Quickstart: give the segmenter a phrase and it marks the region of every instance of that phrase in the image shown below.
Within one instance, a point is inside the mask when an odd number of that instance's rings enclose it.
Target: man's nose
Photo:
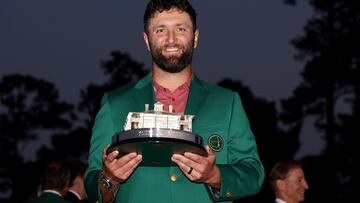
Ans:
[[[306,180],[304,180],[304,188],[307,189],[309,188],[308,184]]]
[[[167,34],[167,42],[170,43],[170,44],[175,42],[176,40],[176,35],[174,31],[173,30],[169,30]]]

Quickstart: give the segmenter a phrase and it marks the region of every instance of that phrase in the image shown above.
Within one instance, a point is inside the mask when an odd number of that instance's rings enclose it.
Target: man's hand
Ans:
[[[192,181],[197,182],[201,182],[205,183],[214,188],[219,189],[221,182],[221,178],[219,169],[215,163],[215,155],[208,145],[204,147],[208,153],[208,157],[204,157],[200,155],[188,152],[185,152],[184,155],[174,154],[171,159],[175,163],[179,166],[180,170]]]
[[[142,160],[142,155],[138,155],[134,152],[135,153],[130,153],[118,159],[116,159],[117,156],[119,152],[118,151],[114,151],[108,155],[106,155],[106,152],[109,146],[107,146],[103,151],[102,155],[103,163],[104,163],[103,172],[105,176],[109,177],[114,184],[120,184],[127,180],[128,178],[139,164]]]

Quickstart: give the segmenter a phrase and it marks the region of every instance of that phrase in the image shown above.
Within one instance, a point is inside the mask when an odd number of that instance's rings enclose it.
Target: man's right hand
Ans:
[[[103,172],[105,176],[111,178],[111,182],[114,184],[120,184],[127,180],[130,175],[132,174],[135,169],[140,163],[142,160],[142,155],[139,155],[134,152],[126,155],[118,159],[115,157],[117,157],[119,152],[118,151],[114,151],[108,155],[106,155],[106,152],[109,146],[107,146],[107,147],[103,149],[102,157],[104,165],[103,168]]]

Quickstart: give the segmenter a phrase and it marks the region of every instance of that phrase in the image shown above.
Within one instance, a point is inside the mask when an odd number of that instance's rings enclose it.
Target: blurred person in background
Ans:
[[[68,193],[70,178],[70,171],[64,163],[59,161],[54,161],[47,164],[45,169],[42,174],[40,182],[41,188],[41,192],[40,196],[28,201],[28,203],[70,203],[62,198]]]
[[[84,184],[84,177],[86,169],[87,166],[83,163],[78,161],[73,161],[68,163],[68,166],[71,174],[70,179],[69,189],[64,198],[65,199],[70,202],[79,202],[79,201],[83,202],[87,202]]]
[[[301,202],[305,200],[305,192],[309,187],[305,178],[304,172],[300,164],[292,161],[278,161],[272,168],[269,174],[269,182],[272,189],[274,193],[276,198],[274,203],[296,203]]]

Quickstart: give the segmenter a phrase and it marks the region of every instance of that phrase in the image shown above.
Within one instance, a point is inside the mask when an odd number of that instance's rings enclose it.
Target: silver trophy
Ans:
[[[171,160],[171,156],[174,154],[184,154],[184,152],[192,152],[203,156],[207,156],[207,153],[203,146],[203,138],[192,133],[192,121],[195,116],[175,113],[172,112],[172,105],[169,106],[169,111],[165,112],[163,109],[163,104],[159,102],[154,104],[154,110],[149,110],[149,105],[145,104],[145,112],[129,112],[124,127],[124,131],[113,136],[112,143],[107,152],[108,154],[116,150],[119,152],[118,158],[132,152],[143,155],[143,159],[140,165],[145,166],[171,166],[175,164]]]

